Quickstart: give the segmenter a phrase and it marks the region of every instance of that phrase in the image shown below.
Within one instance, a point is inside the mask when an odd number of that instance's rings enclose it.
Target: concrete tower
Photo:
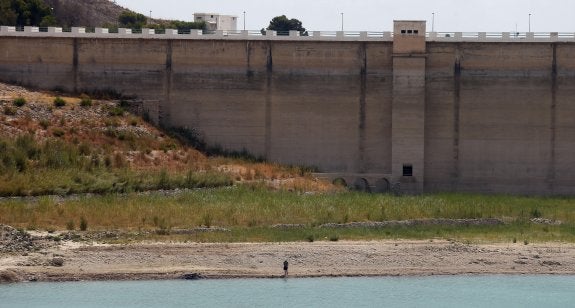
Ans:
[[[394,21],[393,63],[393,87],[392,118],[392,181],[399,184],[403,192],[416,194],[423,192],[424,184],[425,124],[425,112],[426,90],[425,82],[426,56],[426,21]]]

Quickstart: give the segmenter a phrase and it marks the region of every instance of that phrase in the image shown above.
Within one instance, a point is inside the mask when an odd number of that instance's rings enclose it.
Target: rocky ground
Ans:
[[[19,231],[3,225],[2,247],[14,247],[0,251],[0,282],[107,280],[228,278],[252,277],[261,278],[281,277],[283,260],[290,262],[289,277],[372,276],[490,274],[575,274],[575,245],[558,243],[538,244],[468,244],[446,241],[392,241],[350,242],[274,243],[207,244],[203,243],[145,243],[122,245],[102,245],[92,241],[76,242],[68,240],[46,244],[47,235],[24,235]]]
[[[0,83],[0,136],[11,138],[26,134],[33,135],[36,139],[41,140],[51,137],[57,137],[65,141],[89,142],[96,144],[112,144],[119,148],[124,143],[116,137],[121,133],[138,138],[154,139],[161,142],[167,139],[161,131],[119,108],[119,100],[91,100],[91,106],[81,106],[79,97],[67,97],[62,94],[53,92],[34,92],[18,86]],[[61,97],[65,102],[65,106],[56,107],[53,100],[57,97]],[[26,102],[21,106],[16,106],[13,101],[19,98],[23,98]],[[55,134],[59,131],[63,132],[61,135]],[[111,112],[118,112],[112,117]]]
[[[24,231],[18,230],[9,226],[0,225],[0,253],[25,253],[36,250],[39,250],[39,245],[33,239],[30,234]]]

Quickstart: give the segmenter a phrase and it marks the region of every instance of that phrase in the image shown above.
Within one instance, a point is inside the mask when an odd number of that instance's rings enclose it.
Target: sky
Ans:
[[[286,1],[268,0],[115,0],[117,4],[148,16],[151,10],[152,18],[175,19],[192,21],[194,12],[207,12],[238,16],[238,29],[242,30],[245,16],[246,30],[257,30],[268,26],[271,19],[276,16],[285,15],[289,18],[298,18],[307,30],[316,31],[334,31],[341,30],[343,12],[343,26],[345,31],[392,31],[393,20],[428,20],[428,31],[449,32],[527,32],[531,24],[531,32],[575,32],[575,0],[393,0],[290,0]]]

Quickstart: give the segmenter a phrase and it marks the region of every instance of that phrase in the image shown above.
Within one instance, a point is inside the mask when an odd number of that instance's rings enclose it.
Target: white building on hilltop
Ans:
[[[237,16],[227,15],[222,15],[215,13],[194,13],[194,21],[198,22],[201,21],[205,21],[207,26],[207,30],[222,30],[233,31],[237,30],[237,20],[238,20]]]

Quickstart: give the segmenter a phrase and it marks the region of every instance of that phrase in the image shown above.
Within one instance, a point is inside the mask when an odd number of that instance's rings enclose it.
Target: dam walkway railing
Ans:
[[[213,31],[194,30],[182,31],[171,29],[160,30],[148,29],[141,29],[135,30],[123,28],[116,29],[75,27],[67,29],[56,27],[22,27],[0,26],[0,36],[33,37],[68,37],[91,38],[176,39],[207,40],[263,40],[312,41],[393,41],[393,32],[384,31],[380,32],[364,31],[309,31],[302,33],[297,31],[281,32],[274,31],[248,30],[227,31],[223,30]],[[427,32],[426,39],[430,42],[544,42],[575,41],[575,32],[562,33],[558,32],[546,32],[542,33],[528,32]]]

